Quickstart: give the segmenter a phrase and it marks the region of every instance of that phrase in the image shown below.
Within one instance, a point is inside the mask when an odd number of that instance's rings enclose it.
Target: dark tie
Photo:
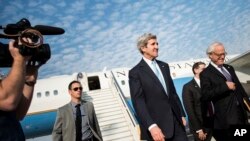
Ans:
[[[232,78],[230,74],[222,67],[220,67],[222,73],[225,77],[227,80],[227,81],[232,82]]]
[[[76,141],[82,141],[82,122],[81,113],[80,106],[82,105],[78,104],[74,107],[76,107],[76,118],[75,122],[76,128]]]

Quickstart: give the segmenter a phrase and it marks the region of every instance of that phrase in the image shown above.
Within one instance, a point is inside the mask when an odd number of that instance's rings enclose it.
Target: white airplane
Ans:
[[[83,92],[83,99],[93,102],[96,110],[97,117],[99,122],[104,141],[113,140],[139,140],[139,130],[131,102],[128,81],[128,74],[129,68],[117,68],[109,71],[96,72],[90,73],[81,72],[70,75],[62,75],[38,80],[35,88],[32,102],[29,110],[25,118],[21,122],[26,138],[30,139],[43,136],[50,135],[52,131],[56,116],[56,109],[69,102],[70,98],[67,88],[69,83],[73,80],[79,80],[82,84],[84,89]],[[171,73],[177,92],[181,99],[182,89],[183,85],[193,78],[192,68],[193,62],[202,61],[208,65],[209,61],[206,57],[202,59],[198,59],[179,62],[169,63]],[[250,62],[249,64],[250,56],[250,50],[244,54],[240,55],[232,55],[227,57],[227,64],[230,64],[234,66],[235,70],[248,94],[250,95]]]

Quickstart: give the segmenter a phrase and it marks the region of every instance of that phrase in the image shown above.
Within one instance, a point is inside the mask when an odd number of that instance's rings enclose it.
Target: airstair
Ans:
[[[126,103],[117,86],[113,80],[110,87],[110,88],[101,89],[84,92],[83,97],[85,100],[93,102],[95,109],[97,117],[104,141],[138,141],[139,139],[139,131],[134,119],[131,114],[129,108],[128,108]]]

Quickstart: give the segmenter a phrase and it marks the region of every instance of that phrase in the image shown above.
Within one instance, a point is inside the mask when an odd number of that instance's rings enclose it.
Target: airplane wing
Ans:
[[[244,88],[249,96],[250,96],[250,50],[226,62],[228,64],[233,66],[236,72],[236,73],[240,80]]]

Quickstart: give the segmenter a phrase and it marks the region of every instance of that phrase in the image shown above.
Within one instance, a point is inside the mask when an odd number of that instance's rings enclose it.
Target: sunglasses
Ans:
[[[81,92],[83,88],[81,87],[74,87],[76,88],[72,88],[72,90],[76,91],[80,90]]]

